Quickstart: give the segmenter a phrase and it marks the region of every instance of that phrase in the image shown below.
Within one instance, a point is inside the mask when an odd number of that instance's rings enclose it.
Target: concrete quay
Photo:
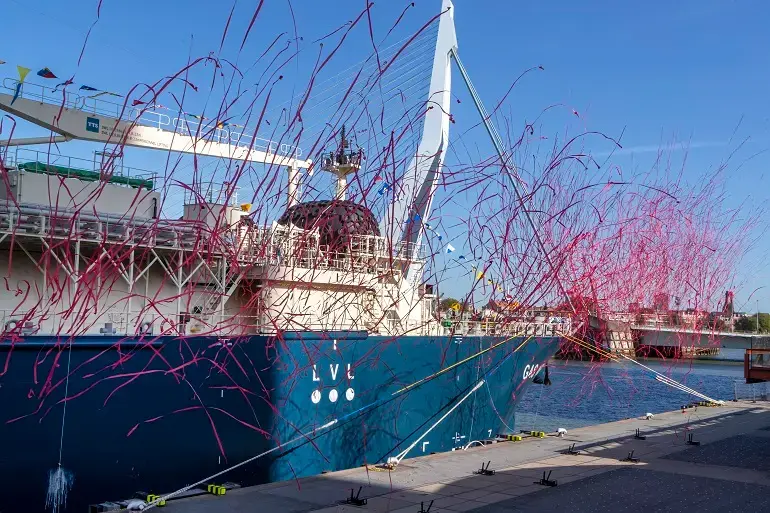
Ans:
[[[471,511],[485,513],[568,511],[572,513],[604,511],[647,512],[697,512],[770,511],[770,403],[732,402],[720,407],[701,407],[655,415],[652,419],[632,419],[571,430],[563,437],[527,438],[519,442],[506,442],[405,460],[393,471],[356,468],[288,482],[282,482],[232,490],[220,497],[209,495],[169,501],[163,509],[169,513],[234,513],[258,511],[340,513],[419,513],[433,501],[430,513]],[[339,503],[360,487],[367,504],[361,507]],[[558,483],[555,487],[536,484],[544,473]],[[495,475],[474,475],[489,460]],[[579,455],[564,454],[573,443]],[[639,462],[624,461],[632,450]],[[637,428],[646,440],[634,438]],[[690,436],[701,445],[687,444]]]

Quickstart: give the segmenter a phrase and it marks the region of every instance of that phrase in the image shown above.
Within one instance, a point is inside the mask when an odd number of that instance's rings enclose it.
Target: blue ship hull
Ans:
[[[427,431],[431,430],[409,453],[407,457],[448,450],[513,431],[515,406],[538,371],[558,349],[558,338],[432,337],[375,337],[352,332],[323,334],[303,333],[223,339],[214,337],[156,338],[150,343],[115,337],[77,336],[71,354],[62,462],[75,476],[65,511],[82,512],[92,503],[129,498],[136,492],[167,493],[280,445],[279,449],[220,478],[248,485],[299,477],[361,465],[381,463],[403,451]],[[0,494],[0,512],[43,510],[48,470],[57,468],[69,351],[57,338],[36,336],[0,346],[0,436],[4,442],[0,479],[8,493]],[[485,384],[468,396],[469,391],[482,379]],[[454,406],[455,410],[436,424]]]

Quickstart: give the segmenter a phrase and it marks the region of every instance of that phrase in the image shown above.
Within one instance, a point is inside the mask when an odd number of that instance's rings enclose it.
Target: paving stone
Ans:
[[[664,458],[695,463],[706,463],[713,465],[736,467],[755,470],[770,471],[770,444],[766,438],[744,435],[727,438],[720,441],[698,446],[691,446],[685,450],[664,456]],[[697,441],[697,435],[693,438]]]
[[[571,513],[617,511],[636,513],[693,511],[699,513],[726,513],[734,511],[770,512],[770,462],[770,445],[765,428],[770,427],[770,404],[738,405],[699,411],[697,419],[674,412],[657,415],[652,423],[636,419],[571,430],[581,456],[563,455],[566,440],[553,437],[498,444],[406,460],[392,472],[368,472],[360,468],[300,479],[299,483],[273,484],[235,490],[220,498],[204,497],[168,502],[165,513],[251,513],[255,511],[290,513],[359,513],[369,510],[373,513],[419,513],[421,500],[426,506],[435,499],[431,513],[470,511],[497,513],[565,511]],[[369,507],[360,508],[338,503],[360,486],[365,486],[361,496],[369,499]],[[471,473],[482,461],[490,461],[497,472],[494,476],[478,476]],[[619,462],[618,455],[624,456],[634,449],[643,461],[637,465]],[[534,483],[550,470],[559,487],[545,487]],[[683,434],[692,431],[696,439],[705,442],[699,448],[683,445]],[[635,428],[642,429],[647,441],[633,440]]]
[[[700,513],[721,513],[739,511],[770,512],[770,503],[767,498],[770,493],[770,487],[760,487],[743,483],[727,482],[707,478],[667,474],[635,467],[614,470],[603,474],[492,504],[475,509],[472,513],[504,513],[508,511],[567,511],[571,513],[613,513],[619,511],[626,513],[679,513],[685,511],[696,511]]]

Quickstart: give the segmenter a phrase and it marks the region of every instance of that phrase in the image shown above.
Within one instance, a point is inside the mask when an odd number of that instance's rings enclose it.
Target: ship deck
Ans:
[[[515,511],[611,511],[621,508],[625,511],[680,511],[694,506],[700,511],[769,511],[765,498],[770,487],[770,405],[766,403],[733,402],[721,407],[702,407],[660,414],[649,420],[631,419],[572,430],[564,437],[526,438],[519,442],[502,442],[459,452],[444,453],[406,460],[393,472],[359,468],[292,481],[231,490],[219,497],[208,495],[168,501],[165,511],[172,513],[210,513],[252,511],[257,504],[260,509],[289,513],[358,511],[419,513],[433,501],[431,512],[452,511],[504,512]],[[368,505],[359,507],[339,503],[360,487]],[[546,471],[559,486],[553,487],[536,484]],[[486,461],[496,473],[490,476],[473,474]],[[580,455],[563,454],[572,443]],[[639,462],[623,462],[631,450]],[[700,445],[690,445],[685,442],[690,434]],[[646,441],[633,437],[638,428]]]

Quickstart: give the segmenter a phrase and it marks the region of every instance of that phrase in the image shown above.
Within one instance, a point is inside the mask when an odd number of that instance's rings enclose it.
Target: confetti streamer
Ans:
[[[531,124],[506,116],[512,101],[504,98],[493,110],[509,161],[527,163],[511,173],[524,192],[519,200],[500,168],[500,156],[485,153],[489,140],[471,113],[452,113],[447,159],[439,166],[434,188],[408,187],[426,119],[444,108],[428,95],[436,40],[438,18],[420,19],[413,8],[379,20],[376,5],[360,6],[345,20],[323,30],[310,50],[295,28],[294,14],[272,24],[262,22],[260,1],[247,24],[236,28],[229,6],[217,54],[184,55],[185,67],[148,71],[141,84],[110,84],[124,95],[81,84],[76,95],[59,85],[47,100],[61,113],[76,103],[101,135],[111,124],[101,113],[110,112],[146,135],[166,131],[203,149],[222,144],[224,158],[169,151],[141,152],[149,172],[135,170],[121,132],[84,155],[61,155],[56,144],[12,165],[52,184],[62,204],[6,211],[6,232],[15,245],[24,246],[0,274],[7,310],[0,374],[28,385],[3,392],[15,408],[0,414],[0,435],[17,428],[45,429],[72,400],[60,447],[68,458],[49,473],[46,508],[81,510],[97,501],[83,489],[82,467],[115,450],[124,469],[136,467],[130,479],[113,481],[125,500],[139,489],[182,487],[204,476],[169,473],[155,455],[174,462],[190,455],[174,442],[179,424],[190,431],[202,460],[223,470],[238,462],[244,446],[261,447],[289,440],[340,405],[354,411],[389,386],[410,390],[400,401],[378,405],[376,414],[346,425],[345,438],[365,449],[361,456],[385,459],[402,450],[425,430],[401,429],[419,415],[419,425],[429,426],[454,405],[441,399],[443,391],[460,387],[455,377],[484,373],[497,353],[463,363],[454,360],[458,335],[473,334],[487,352],[493,331],[497,341],[537,316],[580,327],[554,343],[565,357],[599,360],[596,349],[606,346],[606,332],[590,329],[590,321],[618,314],[646,322],[665,316],[693,329],[718,326],[711,313],[731,310],[723,291],[735,285],[736,269],[758,218],[727,204],[718,171],[703,172],[691,188],[674,168],[627,168],[614,161],[596,163],[592,150],[615,144],[611,136],[583,129],[570,133],[579,111],[547,104]],[[272,460],[270,472],[286,480],[340,463],[332,437],[307,437]],[[503,426],[509,406],[525,395],[506,370],[505,381],[491,381],[484,399],[464,405],[479,425]],[[405,308],[400,279],[417,257],[424,267],[413,279],[426,310]],[[360,382],[407,374],[433,382],[433,391],[411,396],[411,383],[394,381],[377,389],[358,389]],[[33,472],[14,467],[0,475],[40,483],[54,461]],[[580,393],[613,393],[592,369]],[[366,350],[351,356],[351,342],[338,334],[367,332]],[[92,191],[88,197],[63,189],[57,180],[66,173],[67,181],[80,180]],[[98,432],[88,411],[109,413],[111,433]],[[433,354],[413,352],[414,336],[430,337]],[[40,444],[8,439],[8,450],[33,452]],[[75,447],[72,426],[93,438],[93,446]],[[295,178],[287,172],[290,159],[313,162]],[[262,164],[240,159],[249,152],[272,155],[275,161]],[[374,433],[393,442],[368,453]],[[19,66],[14,102],[30,70]],[[337,192],[337,173],[348,165],[344,190]],[[73,343],[78,350],[70,368],[62,360]],[[415,367],[394,370],[391,354],[410,354],[396,363]],[[260,475],[267,467],[257,462],[241,476]],[[49,341],[24,349],[31,333]],[[455,86],[449,104],[469,96]],[[123,440],[129,449],[104,445],[104,440]],[[258,27],[268,45],[248,37]],[[404,30],[404,40],[377,39]],[[500,75],[512,91],[519,79]],[[639,355],[675,355],[644,348]],[[140,440],[156,440],[158,447],[141,448]],[[536,235],[544,240],[545,254],[537,248]],[[441,371],[455,365],[449,381]],[[293,454],[307,462],[298,470]],[[32,502],[42,505],[42,488]],[[664,297],[678,298],[666,309]]]

